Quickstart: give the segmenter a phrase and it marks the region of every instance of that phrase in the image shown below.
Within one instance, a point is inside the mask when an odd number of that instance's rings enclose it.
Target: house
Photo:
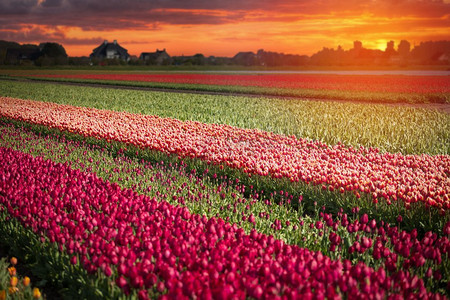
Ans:
[[[20,48],[7,48],[6,51],[5,59],[5,63],[10,64],[20,64],[26,62],[32,62],[39,58],[40,54],[41,54],[38,47],[22,47]]]
[[[256,54],[252,52],[238,52],[232,59],[233,63],[237,65],[251,66],[256,64],[257,60]]]
[[[166,51],[166,49],[161,50],[157,49],[156,48],[156,52],[142,52],[140,55],[139,59],[144,61],[149,64],[161,65],[170,62],[170,56]]]
[[[95,48],[90,56],[91,59],[98,59],[102,60],[107,59],[118,59],[122,60],[127,61],[130,59],[130,55],[128,54],[128,50],[120,46],[117,42],[117,40],[115,40],[111,43],[109,43],[106,39],[99,47]]]

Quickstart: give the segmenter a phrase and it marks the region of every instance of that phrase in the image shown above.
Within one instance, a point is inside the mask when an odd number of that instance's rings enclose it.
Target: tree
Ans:
[[[394,41],[390,40],[392,41],[387,42],[387,46],[385,50],[385,52],[384,54],[386,58],[390,58],[391,56],[396,54],[395,47],[394,49],[395,45]]]
[[[67,55],[65,50],[63,46],[57,43],[52,43],[46,42],[48,43],[43,43],[39,46],[41,50],[41,55],[46,57],[53,58],[67,58]]]
[[[411,46],[409,42],[405,40],[401,40],[401,41],[398,46],[398,51],[399,55],[403,57],[404,58],[408,57],[410,53],[410,50]]]

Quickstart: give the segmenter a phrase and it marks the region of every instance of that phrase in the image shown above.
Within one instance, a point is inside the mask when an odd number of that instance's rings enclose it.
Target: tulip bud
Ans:
[[[30,281],[31,281],[29,277],[25,276],[23,279],[23,284],[26,288],[30,283]]]
[[[372,241],[371,239],[366,237],[362,237],[362,244],[364,248],[368,248],[372,246]]]
[[[262,297],[263,293],[263,288],[262,290],[261,286],[258,285],[254,290],[253,293],[253,297],[257,299],[260,299]]]
[[[112,275],[112,271],[110,267],[109,266],[108,264],[105,268],[104,273],[107,277],[110,277]]]
[[[319,228],[319,230],[323,228],[323,223],[320,221],[316,221],[315,226],[318,230]]]
[[[10,278],[10,284],[12,287],[16,287],[18,283],[18,278],[15,276],[14,276]]]
[[[10,260],[11,265],[15,266],[17,263],[17,258],[16,257],[12,257]]]
[[[138,294],[138,299],[141,300],[145,300],[149,299],[147,290],[140,290]]]
[[[363,214],[360,219],[360,223],[362,224],[366,224],[368,221],[368,216],[367,214]]]
[[[33,298],[36,299],[40,299],[41,297],[41,293],[39,289],[38,288],[34,288],[33,291]]]
[[[122,276],[120,276],[120,277],[116,279],[116,282],[117,286],[118,286],[123,289],[128,285],[128,284],[127,280]]]

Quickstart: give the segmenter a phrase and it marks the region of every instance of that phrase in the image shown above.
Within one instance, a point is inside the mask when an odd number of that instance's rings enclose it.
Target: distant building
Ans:
[[[22,48],[24,47],[16,49],[17,48],[11,48],[13,49],[8,48],[6,51],[6,55],[5,59],[6,63],[11,64],[20,64],[26,62],[31,62],[36,60],[40,55],[40,51],[38,47]]]
[[[117,40],[114,40],[113,43],[109,43],[106,39],[99,47],[95,48],[90,56],[91,60],[93,58],[102,60],[105,59],[118,59],[122,60],[127,61],[130,59],[130,55],[128,53],[127,49],[124,48],[120,46],[117,42]]]
[[[140,55],[139,59],[144,61],[150,64],[161,65],[167,63],[169,63],[171,58],[169,54],[166,51],[166,49],[161,50],[157,49],[156,48],[156,52],[142,52]]]
[[[256,64],[257,60],[256,54],[252,52],[238,52],[232,59],[233,63],[238,65],[251,66]]]

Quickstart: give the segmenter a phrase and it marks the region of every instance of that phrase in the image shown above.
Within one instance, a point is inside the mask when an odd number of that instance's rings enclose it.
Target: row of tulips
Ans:
[[[220,219],[192,214],[186,208],[173,206],[164,201],[158,201],[103,180],[92,174],[72,169],[66,164],[57,163],[2,147],[0,153],[4,159],[0,162],[0,203],[10,215],[42,237],[58,244],[61,250],[73,255],[72,264],[80,263],[91,273],[101,270],[106,276],[114,276],[117,285],[127,294],[138,289],[138,295],[142,299],[162,293],[170,297],[240,298],[250,297],[259,298],[296,298],[300,295],[306,298],[316,297],[339,298],[343,296],[351,298],[396,296],[401,297],[440,298],[425,289],[423,280],[401,270],[389,276],[383,267],[375,270],[362,263],[353,265],[347,260],[333,260],[321,253],[290,245],[254,230],[248,235],[243,230]]]
[[[9,127],[1,129],[3,140],[2,145],[30,152],[57,162],[68,162],[72,167],[92,171],[107,180],[115,182],[124,187],[129,187],[141,194],[145,194],[166,200],[171,204],[184,206],[194,213],[205,213],[207,217],[220,217],[243,228],[248,232],[252,229],[270,234],[292,245],[297,245],[320,251],[329,257],[361,261],[375,269],[382,267],[390,274],[403,270],[424,279],[427,287],[437,290],[445,288],[448,283],[447,277],[450,271],[448,258],[450,250],[450,221],[445,225],[441,233],[428,232],[423,236],[419,236],[416,229],[409,232],[369,218],[367,214],[358,214],[359,209],[355,208],[352,216],[339,212],[336,216],[326,213],[323,207],[317,217],[302,216],[288,208],[273,204],[272,195],[264,196],[263,192],[252,191],[247,199],[241,194],[242,186],[231,181],[211,185],[202,174],[186,173],[182,165],[151,164],[133,161],[119,154],[115,159],[102,149],[68,141],[55,137],[43,139],[29,132]],[[292,196],[279,190],[285,204],[293,200]]]
[[[323,90],[346,91],[388,92],[392,93],[450,93],[450,80],[445,76],[362,76],[358,75],[354,76],[330,75],[282,74],[260,75],[234,75],[212,74],[62,74],[56,75],[46,74],[44,75],[32,75],[36,77],[78,79],[146,82],[168,83],[237,86],[249,86],[269,88],[306,89]]]
[[[386,153],[382,154],[376,149],[346,147],[342,145],[330,146],[320,142],[279,135],[258,130],[241,129],[225,125],[207,124],[189,121],[185,122],[173,119],[80,107],[2,97],[0,101],[0,115],[6,117],[29,122],[101,139],[112,140],[183,157],[200,159],[209,163],[223,165],[242,170],[246,173],[277,178],[286,178],[294,182],[302,182],[320,186],[331,191],[335,190],[344,193],[353,193],[358,199],[363,193],[370,194],[375,204],[382,198],[389,204],[398,200],[408,207],[413,203],[421,202],[430,207],[437,207],[443,215],[450,207],[450,155],[406,155]]]

